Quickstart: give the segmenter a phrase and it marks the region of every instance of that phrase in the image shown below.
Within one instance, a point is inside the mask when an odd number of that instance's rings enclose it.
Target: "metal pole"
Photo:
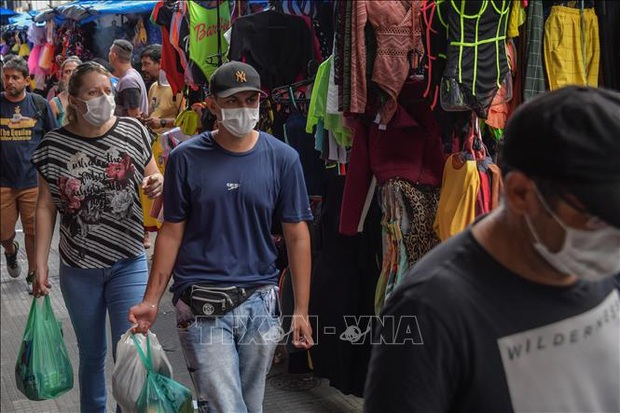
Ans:
[[[220,67],[223,63],[222,49],[221,38],[221,34],[220,11],[220,7],[222,3],[222,0],[219,0],[217,6],[216,14],[217,24],[217,59],[218,67]],[[225,0],[223,1],[227,1],[229,0]]]

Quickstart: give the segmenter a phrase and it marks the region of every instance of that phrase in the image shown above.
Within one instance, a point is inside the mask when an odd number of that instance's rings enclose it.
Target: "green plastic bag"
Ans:
[[[60,323],[54,315],[49,296],[46,295],[43,300],[43,304],[39,305],[37,298],[33,298],[32,304],[16,362],[15,373],[17,387],[29,400],[44,400],[56,398],[73,388],[73,370],[64,341]]]
[[[139,355],[147,370],[147,374],[145,382],[137,401],[137,409],[139,413],[193,413],[194,411],[191,391],[181,384],[170,378],[158,373],[153,369],[151,359],[151,349],[149,336],[147,334],[147,355],[145,356],[140,345],[135,337],[132,337]]]

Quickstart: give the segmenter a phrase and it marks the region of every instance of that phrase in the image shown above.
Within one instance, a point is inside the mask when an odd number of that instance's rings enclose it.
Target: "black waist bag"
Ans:
[[[203,316],[214,317],[223,315],[242,304],[248,298],[261,287],[244,288],[232,286],[230,287],[216,287],[211,285],[199,284],[195,284],[186,289],[181,298],[191,309],[193,314],[197,316]]]

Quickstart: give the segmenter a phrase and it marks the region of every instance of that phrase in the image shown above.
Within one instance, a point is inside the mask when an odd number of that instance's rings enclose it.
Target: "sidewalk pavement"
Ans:
[[[58,274],[58,230],[55,231],[49,265],[52,290],[50,295],[53,309],[57,318],[62,322],[64,335],[69,355],[73,365],[75,381],[74,389],[57,399],[44,401],[30,401],[16,389],[14,368],[17,355],[32,300],[26,289],[25,275],[27,271],[27,264],[22,233],[19,229],[17,239],[20,244],[19,260],[22,267],[22,275],[15,280],[8,275],[4,255],[0,254],[2,262],[0,284],[1,320],[1,374],[0,411],[4,413],[24,413],[28,412],[47,413],[63,412],[72,413],[79,413],[78,350],[75,335],[60,290]],[[328,381],[307,375],[291,375],[287,373],[286,362],[274,364],[268,376],[267,381],[264,408],[265,413],[297,412],[302,413],[356,413],[362,411],[362,399],[350,395],[346,396],[330,386]],[[158,318],[153,330],[163,346],[172,365],[175,379],[193,390],[192,384],[187,371],[177,335],[170,293],[166,293],[162,300]],[[110,382],[113,365],[111,351],[107,360],[108,379],[108,412],[115,412],[115,404],[112,396]],[[107,346],[111,350],[111,342]]]

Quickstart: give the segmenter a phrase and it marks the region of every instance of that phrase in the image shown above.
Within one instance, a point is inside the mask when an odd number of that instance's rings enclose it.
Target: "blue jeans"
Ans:
[[[107,349],[106,311],[109,315],[111,328],[114,358],[116,353],[116,345],[121,336],[130,326],[127,317],[130,308],[142,300],[148,277],[148,271],[145,253],[137,257],[118,261],[112,267],[97,269],[83,269],[70,267],[60,262],[60,284],[63,296],[78,342],[80,362],[79,366],[80,402],[82,413],[106,412],[107,395],[105,369]]]
[[[266,286],[259,289],[238,307],[217,318],[197,317],[192,314],[189,306],[179,299],[176,305],[177,329],[188,369],[196,391],[200,413],[258,413],[262,412],[266,376],[271,366],[273,356],[281,335],[280,321],[276,286]]]

